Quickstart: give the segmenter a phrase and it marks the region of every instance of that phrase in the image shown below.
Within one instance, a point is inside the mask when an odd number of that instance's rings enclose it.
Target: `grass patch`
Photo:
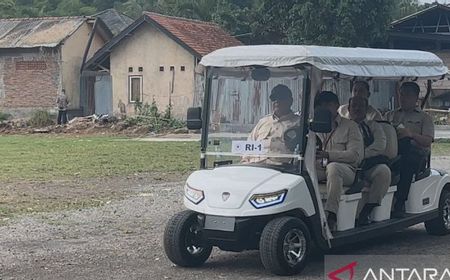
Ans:
[[[0,181],[31,180],[45,181],[55,179],[69,179],[75,177],[87,178],[94,177],[117,176],[139,173],[152,172],[171,172],[186,173],[197,168],[199,161],[199,144],[190,142],[150,142],[132,141],[128,139],[109,137],[85,137],[81,138],[69,137],[41,136],[0,136],[0,153],[2,157],[0,164]]]
[[[433,144],[432,151],[432,155],[435,156],[450,156],[450,142],[446,141],[441,141],[443,142],[438,142]]]

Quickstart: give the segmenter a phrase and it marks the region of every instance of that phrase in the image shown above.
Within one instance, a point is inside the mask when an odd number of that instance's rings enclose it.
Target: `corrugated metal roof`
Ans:
[[[122,31],[132,23],[135,21],[131,18],[121,13],[114,9],[108,9],[93,15],[93,17],[97,17],[101,19],[106,25],[114,36],[118,34]]]
[[[65,39],[76,31],[87,18],[85,17],[44,17],[42,18],[28,18],[6,19],[0,19],[0,48],[23,48],[46,47],[54,47],[60,44]]]

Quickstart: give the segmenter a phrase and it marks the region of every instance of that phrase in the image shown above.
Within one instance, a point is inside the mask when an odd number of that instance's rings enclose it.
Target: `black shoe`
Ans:
[[[394,206],[394,210],[391,214],[391,218],[404,218],[406,214],[405,211],[405,204],[401,202],[396,202]]]
[[[368,225],[371,223],[370,219],[370,215],[372,211],[375,207],[380,206],[377,204],[370,203],[365,205],[364,206],[359,216],[357,225],[359,226],[363,226]]]
[[[328,212],[327,219],[328,226],[331,232],[333,232],[337,231],[337,218],[336,214],[332,212]]]

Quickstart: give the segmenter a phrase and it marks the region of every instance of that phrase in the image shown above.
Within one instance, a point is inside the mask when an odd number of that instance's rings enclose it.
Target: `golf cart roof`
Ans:
[[[440,58],[432,53],[422,51],[404,50],[357,48],[291,45],[260,45],[256,46],[241,46],[219,49],[203,57],[200,64],[207,67],[240,67],[251,66],[284,67],[294,66],[304,64],[311,65],[321,70],[353,77],[390,78],[402,78],[407,77],[437,79],[448,73],[448,69]]]

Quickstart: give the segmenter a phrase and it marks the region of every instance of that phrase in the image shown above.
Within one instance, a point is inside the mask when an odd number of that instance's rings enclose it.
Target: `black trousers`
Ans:
[[[413,146],[410,139],[405,138],[398,141],[399,153],[401,156],[399,172],[400,170],[400,180],[397,186],[397,191],[394,195],[398,204],[403,204],[408,198],[409,193],[412,181],[414,175],[425,169],[426,163],[427,158],[424,152]]]
[[[67,111],[65,110],[59,110],[58,112],[57,123],[59,125],[68,123],[67,122]]]

